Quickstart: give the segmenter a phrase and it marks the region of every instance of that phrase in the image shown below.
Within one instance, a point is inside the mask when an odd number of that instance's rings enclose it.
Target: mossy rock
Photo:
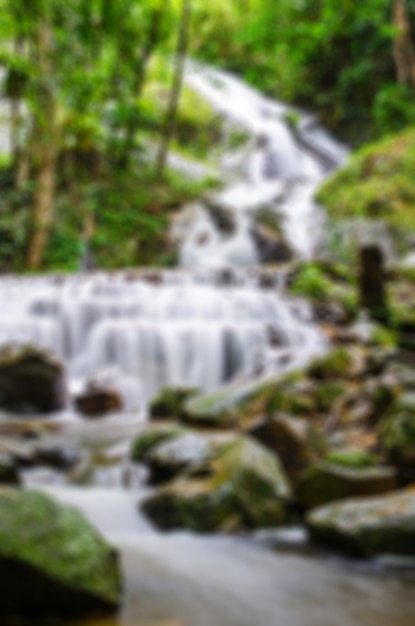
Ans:
[[[280,460],[291,482],[295,485],[300,474],[306,469],[316,463],[319,457],[319,451],[316,443],[320,436],[315,427],[307,420],[285,415],[277,415],[260,420],[247,431],[249,435],[274,453]]]
[[[180,434],[160,443],[146,454],[146,461],[151,468],[152,476],[152,483],[156,484],[170,480],[184,471],[190,471],[197,468],[208,460],[212,455],[212,447],[208,439],[192,432],[184,432]]]
[[[375,466],[377,461],[375,455],[365,450],[350,447],[348,448],[340,448],[335,450],[331,450],[326,456],[325,459],[328,463],[345,467],[358,469],[361,468],[370,468]]]
[[[399,465],[415,465],[415,391],[403,394],[397,399],[383,419],[379,422],[379,431],[381,444],[391,461]]]
[[[145,463],[148,461],[149,454],[158,446],[164,443],[180,436],[186,431],[178,426],[170,426],[154,427],[149,427],[138,435],[132,443],[130,456],[133,461]]]
[[[63,365],[49,352],[31,345],[20,345],[7,344],[0,349],[0,406],[14,413],[48,413],[62,409],[65,405],[67,397]]]
[[[162,390],[151,402],[149,406],[149,412],[151,419],[163,419],[167,418],[179,420],[183,419],[185,415],[185,411],[184,406],[187,400],[193,396],[199,393],[199,390],[194,388],[180,387],[167,387]]]
[[[384,554],[408,556],[415,556],[415,493],[412,489],[394,493],[381,497],[351,499],[343,502],[331,504],[311,511],[307,518],[307,523],[312,539],[318,543],[345,553],[366,558]]]
[[[353,378],[359,371],[358,355],[351,350],[343,347],[340,347],[333,350],[329,353],[313,361],[307,371],[310,376],[318,380],[329,380],[335,378]]]
[[[222,446],[207,465],[209,476],[204,479],[179,479],[162,488],[143,503],[143,510],[161,529],[187,528],[201,532],[207,532],[235,528],[256,528],[281,525],[286,521],[287,504],[291,497],[291,490],[280,464],[271,453],[258,444],[246,438],[236,438]]]
[[[58,503],[45,494],[3,487],[0,491],[0,572],[2,583],[2,592],[0,596],[0,614],[6,614],[31,616],[54,615],[75,616],[91,612],[114,611],[120,603],[121,580],[117,554],[104,540],[76,509]]]
[[[396,471],[391,467],[352,468],[330,463],[320,463],[304,472],[298,482],[296,492],[298,501],[304,508],[309,509],[334,501],[352,497],[382,494],[395,489],[397,485],[397,478]]]

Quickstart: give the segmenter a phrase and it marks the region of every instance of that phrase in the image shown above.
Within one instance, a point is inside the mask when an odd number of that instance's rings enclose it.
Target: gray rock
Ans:
[[[380,498],[360,498],[332,504],[316,509],[309,514],[307,522],[313,540],[323,545],[354,555],[364,557],[371,557],[382,554],[409,556],[415,556],[415,492],[409,490],[394,493]]]
[[[0,573],[3,591],[0,595],[0,615],[20,615],[30,617],[49,615],[76,616],[91,612],[115,610],[119,606],[121,582],[117,554],[91,526],[76,509],[59,504],[44,494],[16,489],[2,489],[0,493]]]

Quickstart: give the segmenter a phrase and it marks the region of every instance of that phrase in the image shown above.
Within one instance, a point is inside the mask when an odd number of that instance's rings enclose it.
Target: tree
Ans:
[[[192,4],[191,0],[182,0],[177,46],[174,65],[174,73],[170,95],[167,107],[165,120],[157,157],[156,168],[156,175],[160,178],[163,176],[166,166],[169,147],[174,134],[180,97],[189,42],[189,30],[191,15]]]
[[[415,51],[412,39],[410,22],[405,0],[394,0],[393,5],[393,22],[396,32],[393,41],[393,55],[396,67],[397,79],[400,84],[409,86],[415,89]]]

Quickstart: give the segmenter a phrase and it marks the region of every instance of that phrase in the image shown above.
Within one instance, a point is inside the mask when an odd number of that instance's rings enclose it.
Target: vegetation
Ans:
[[[174,150],[186,157],[208,162],[211,149],[220,136],[221,120],[183,82],[184,59],[187,54],[231,70],[272,95],[316,110],[329,127],[358,144],[414,124],[415,56],[410,22],[415,18],[415,0],[373,0],[358,4],[343,0],[317,0],[310,2],[283,0],[214,0],[208,4],[198,0],[74,0],[67,4],[54,0],[0,0],[0,68],[4,71],[3,92],[9,105],[11,154],[0,155],[0,270],[75,269],[93,262],[105,267],[145,264],[168,264],[174,262],[172,251],[162,252],[171,211],[208,188],[212,181],[190,184],[168,168],[168,152]],[[339,205],[352,204],[358,213],[363,205],[377,206],[379,194],[386,204],[397,186],[396,203],[409,206],[413,195],[405,175],[411,167],[411,134],[399,140],[406,155],[391,154],[391,163],[381,160],[373,167],[383,178],[380,192],[376,180],[369,181],[357,203],[351,189]],[[369,155],[355,163],[365,177]],[[386,181],[383,171],[394,174]],[[314,280],[315,289],[325,287]],[[295,115],[288,123],[296,125]]]

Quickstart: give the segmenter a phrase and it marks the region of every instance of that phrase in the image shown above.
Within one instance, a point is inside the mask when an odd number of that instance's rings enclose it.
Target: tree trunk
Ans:
[[[152,18],[139,60],[137,61],[135,69],[135,78],[132,90],[132,96],[139,99],[145,82],[148,65],[152,55],[153,51],[159,42],[161,30],[161,23],[163,19],[163,15],[161,11],[154,11]],[[121,158],[121,166],[128,167],[132,151],[134,147],[134,141],[137,128],[137,116],[133,114],[127,122],[125,130],[125,137],[123,150],[123,154]]]
[[[397,79],[400,84],[410,86],[415,89],[415,52],[411,34],[411,28],[408,13],[406,7],[405,0],[394,0],[393,13],[393,23],[396,30],[393,45],[393,55],[395,63],[397,75]]]
[[[39,26],[34,39],[34,49],[38,66],[39,77],[35,93],[35,138],[33,154],[36,186],[32,218],[32,233],[29,241],[27,262],[29,269],[36,270],[41,265],[48,238],[53,216],[53,207],[55,195],[57,155],[56,109],[54,93],[51,83],[54,74],[53,69],[53,37],[51,23],[45,18]]]
[[[191,0],[182,0],[182,4],[181,15],[175,62],[174,76],[167,109],[165,122],[156,162],[156,174],[158,178],[162,178],[165,170],[170,143],[174,134],[176,124],[177,114],[184,74],[186,56],[189,42],[189,30],[192,4]]]

